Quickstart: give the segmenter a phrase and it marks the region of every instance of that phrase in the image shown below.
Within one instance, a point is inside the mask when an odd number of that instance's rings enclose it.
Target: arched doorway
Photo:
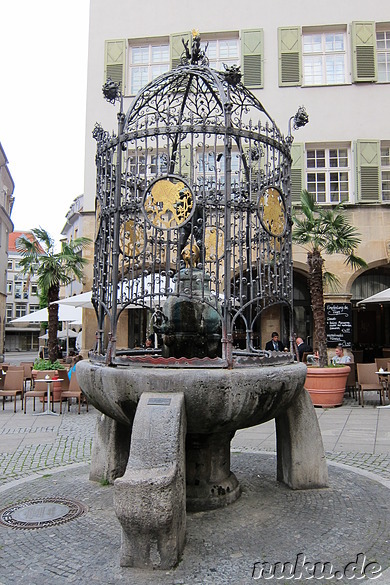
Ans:
[[[293,313],[293,329],[297,336],[301,337],[310,345],[312,345],[312,340],[313,328],[310,295],[307,278],[302,274],[294,270],[293,284],[293,302],[294,306]]]
[[[360,348],[370,353],[370,357],[378,357],[381,353],[382,347],[390,347],[390,305],[380,304],[372,304],[364,306],[357,306],[357,303],[370,296],[390,287],[390,267],[387,265],[382,265],[368,270],[356,278],[351,287],[353,314],[353,340],[355,348]]]

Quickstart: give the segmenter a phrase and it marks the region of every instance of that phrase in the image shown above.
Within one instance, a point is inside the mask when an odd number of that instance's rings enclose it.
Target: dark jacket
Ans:
[[[313,351],[312,347],[310,346],[305,342],[302,343],[302,344],[298,346],[298,348],[299,360],[302,361],[303,354],[306,352],[307,353],[312,353]]]
[[[279,340],[276,342],[278,346],[278,348],[279,349],[275,350],[274,346],[274,342],[271,340],[266,344],[265,349],[266,350],[271,351],[284,351],[284,344]]]

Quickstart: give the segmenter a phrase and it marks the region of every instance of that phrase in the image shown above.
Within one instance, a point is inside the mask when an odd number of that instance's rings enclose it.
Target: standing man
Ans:
[[[284,351],[285,348],[283,343],[279,340],[279,335],[277,332],[273,332],[272,335],[272,340],[268,341],[265,347],[265,350],[272,351]]]

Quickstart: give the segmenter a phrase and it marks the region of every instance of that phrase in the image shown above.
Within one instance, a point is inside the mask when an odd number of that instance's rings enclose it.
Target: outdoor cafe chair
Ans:
[[[76,398],[78,402],[78,414],[80,414],[81,407],[81,403],[85,401],[87,413],[88,411],[88,402],[86,397],[83,393],[78,383],[76,375],[76,371],[72,372],[72,373],[69,385],[69,389],[61,393],[60,414],[62,413],[62,399],[64,398],[68,400],[68,413],[70,410],[70,398]]]
[[[3,399],[3,411],[4,409],[5,397],[8,396],[14,397],[14,413],[16,413],[16,401],[17,395],[20,395],[21,400],[23,405],[24,383],[24,375],[23,370],[11,370],[13,369],[7,371],[5,378],[4,385],[4,389],[0,391],[0,395]]]
[[[32,384],[32,371],[34,363],[32,362],[20,362],[20,366],[23,366],[24,372],[24,382],[25,392],[27,388],[27,383],[28,381],[31,388]]]
[[[382,385],[379,381],[377,373],[377,366],[375,362],[373,363],[357,363],[357,383],[359,398],[359,404],[364,408],[364,392],[375,392],[379,393],[380,400],[380,404],[384,404],[384,389]]]
[[[385,370],[389,369],[388,368],[387,363],[388,365],[388,358],[375,358],[375,362],[377,367],[377,371],[381,368]]]

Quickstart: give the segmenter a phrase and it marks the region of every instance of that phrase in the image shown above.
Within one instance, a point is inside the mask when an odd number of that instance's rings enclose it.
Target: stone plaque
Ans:
[[[171,403],[171,399],[169,398],[161,398],[158,397],[154,398],[150,398],[148,401],[148,405],[152,405],[169,406]]]

